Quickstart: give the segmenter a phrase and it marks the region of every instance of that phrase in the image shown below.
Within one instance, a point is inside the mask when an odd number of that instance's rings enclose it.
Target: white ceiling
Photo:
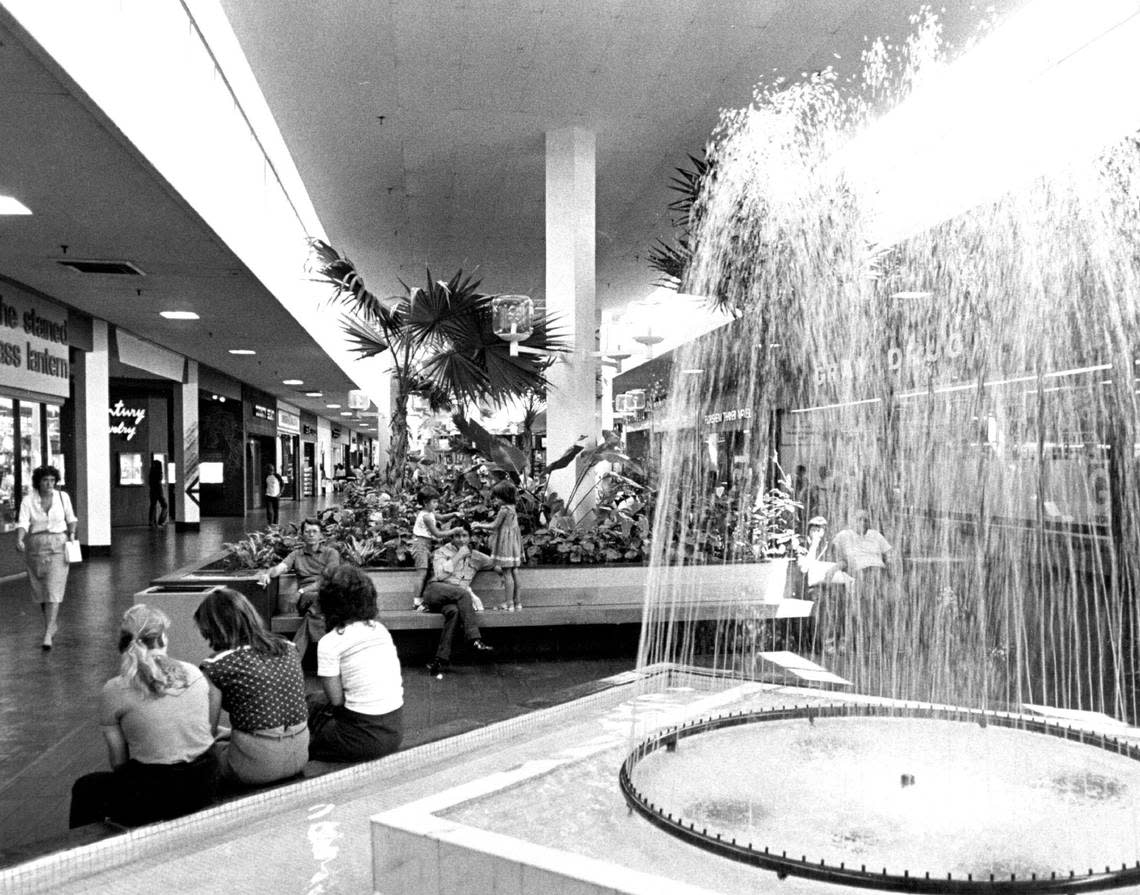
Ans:
[[[354,385],[190,208],[62,74],[28,48],[0,8],[0,194],[16,195],[33,210],[32,216],[0,216],[0,273],[92,316],[98,317],[315,412],[340,421],[337,413],[281,384],[283,378],[299,378],[325,392],[329,403],[347,404],[347,390]],[[79,274],[57,263],[62,257],[129,260],[146,273],[141,277]],[[201,321],[170,321],[158,316],[159,310],[188,309],[200,313]],[[227,353],[233,347],[254,347],[258,355],[238,358]]]
[[[655,279],[644,258],[655,237],[668,235],[671,170],[703,147],[722,108],[747,104],[754,84],[777,73],[793,77],[831,65],[844,76],[856,71],[868,38],[903,35],[921,3],[908,0],[261,0],[221,0],[331,240],[358,263],[370,288],[381,293],[399,292],[399,280],[418,283],[427,264],[437,276],[478,268],[486,291],[544,292],[544,134],[555,127],[581,126],[597,134],[597,265],[599,305],[611,308],[646,295]],[[330,416],[322,404],[280,384],[295,376],[342,402],[350,382],[220,240],[49,59],[43,59],[0,5],[0,193],[12,192],[33,208],[32,217],[0,217],[0,273],[307,408]],[[56,264],[65,243],[72,257],[130,259],[148,274],[142,278],[80,276]],[[960,1],[943,3],[947,35],[959,43],[984,15],[983,5]],[[198,323],[166,322],[156,312],[177,306],[202,314]],[[225,349],[249,345],[259,350],[255,358],[233,358]],[[997,0],[999,12],[1017,7],[1023,0]]]
[[[718,120],[719,108],[747,105],[755,83],[777,73],[793,77],[833,65],[844,75],[857,71],[867,37],[902,37],[921,3],[902,0],[342,0],[221,0],[331,239],[356,261],[373,291],[396,293],[400,281],[419,282],[426,264],[438,275],[478,267],[486,291],[544,293],[544,132],[579,125],[597,134],[597,270],[599,306],[614,307],[647,295],[655,278],[644,259],[655,236],[668,236],[668,185],[673,169],[701,150]],[[972,32],[989,5],[1008,10],[1021,0],[982,4],[945,2],[946,35],[955,43]]]

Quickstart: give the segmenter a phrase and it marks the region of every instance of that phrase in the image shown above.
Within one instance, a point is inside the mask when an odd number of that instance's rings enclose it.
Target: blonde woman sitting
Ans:
[[[168,617],[160,610],[141,604],[130,607],[123,616],[119,639],[120,673],[104,685],[100,699],[100,722],[112,771],[84,775],[73,784],[70,818],[72,828],[107,819],[130,827],[184,815],[208,806],[214,799],[217,766],[211,750],[212,740],[209,710],[209,687],[203,674],[194,666],[167,656]]]

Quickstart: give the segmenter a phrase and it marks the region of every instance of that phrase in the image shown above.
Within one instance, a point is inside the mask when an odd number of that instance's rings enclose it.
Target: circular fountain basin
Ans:
[[[651,821],[698,846],[776,871],[849,884],[910,891],[950,891],[981,887],[1081,890],[1135,884],[1140,878],[1140,749],[1123,742],[1014,716],[916,709],[901,716],[875,715],[876,707],[836,706],[762,712],[706,720],[647,739],[623,765],[622,784],[627,800]]]

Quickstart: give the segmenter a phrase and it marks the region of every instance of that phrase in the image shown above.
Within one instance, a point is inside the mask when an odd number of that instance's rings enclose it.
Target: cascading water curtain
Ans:
[[[863,508],[895,548],[894,576],[872,595],[851,587],[816,605],[827,629],[805,650],[866,693],[999,709],[1034,704],[1099,711],[1137,723],[1138,617],[1134,584],[1140,579],[1136,405],[1140,278],[1140,150],[1133,140],[890,247],[871,246],[869,203],[843,180],[837,152],[871,105],[844,97],[826,75],[759,93],[753,108],[726,116],[710,150],[714,168],[698,203],[694,259],[684,291],[708,296],[740,317],[718,337],[678,351],[668,406],[657,413],[664,430],[654,545],[640,660],[693,662],[750,675],[764,640],[750,589],[714,623],[694,624],[697,579],[684,575],[684,564],[707,560],[709,538],[720,538],[724,561],[743,555],[742,530],[710,531],[710,500],[709,460],[694,422],[730,396],[754,414],[746,477],[729,493],[736,520],[747,518],[779,464],[786,475],[802,465],[808,477],[807,513],[826,516],[832,537]]]

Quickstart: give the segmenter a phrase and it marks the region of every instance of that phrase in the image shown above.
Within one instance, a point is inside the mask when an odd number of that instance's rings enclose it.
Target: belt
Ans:
[[[243,731],[254,737],[269,739],[284,739],[293,737],[308,729],[307,723],[303,721],[293,725],[284,726],[253,731]]]
[[[28,537],[33,536],[47,535],[51,535],[66,536],[67,532],[66,531],[60,532],[55,532],[44,530],[39,531],[29,531],[27,534]]]

